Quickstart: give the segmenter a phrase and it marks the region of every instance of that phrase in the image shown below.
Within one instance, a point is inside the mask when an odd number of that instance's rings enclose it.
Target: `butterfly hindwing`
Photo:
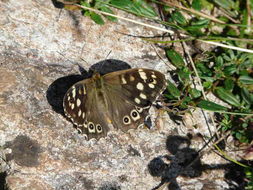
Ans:
[[[144,124],[144,121],[148,114],[148,109],[141,108],[134,105],[133,102],[129,101],[118,94],[117,93],[115,94],[107,97],[109,103],[108,106],[108,113],[110,113],[110,117],[115,128],[120,129],[125,132],[129,130],[130,129],[135,129],[140,126]],[[106,90],[110,91],[110,88],[106,89]]]
[[[136,128],[144,123],[144,121],[148,114],[148,110],[151,105],[155,100],[164,90],[166,86],[166,82],[165,78],[163,74],[157,71],[149,69],[131,69],[127,70],[119,71],[112,73],[110,73],[104,76],[105,87],[107,96],[108,102],[110,102],[109,107],[109,113],[111,113],[112,120],[118,128],[123,129],[121,130],[126,131],[129,129]]]

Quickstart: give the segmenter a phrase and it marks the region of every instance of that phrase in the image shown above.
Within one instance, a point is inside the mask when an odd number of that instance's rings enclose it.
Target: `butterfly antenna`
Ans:
[[[77,65],[80,73],[82,74],[80,75],[86,75],[87,73],[87,72],[82,65],[77,62],[75,62],[65,57],[64,54],[61,53],[61,52],[57,52],[67,60],[72,63],[74,64],[71,66],[72,70],[74,66]],[[88,64],[88,62],[81,58],[80,59]]]
[[[109,55],[110,55],[112,51],[111,49],[105,58],[106,59],[108,59]]]
[[[72,63],[73,63],[73,65],[77,64],[77,63],[67,58],[66,57],[64,54],[58,51],[56,52],[58,53],[62,56],[67,60]],[[71,68],[73,68],[72,66]]]
[[[88,72],[79,64],[77,63],[79,67],[79,71],[80,71],[82,75],[89,73],[87,74],[91,74],[97,71],[91,67],[90,67]],[[86,59],[81,58],[80,59],[88,65],[90,64],[85,60]]]
[[[100,64],[98,69],[97,72],[102,71],[104,66],[106,62],[107,61],[103,61],[102,64]],[[112,51],[111,49],[108,54],[105,56],[105,60],[107,60]]]

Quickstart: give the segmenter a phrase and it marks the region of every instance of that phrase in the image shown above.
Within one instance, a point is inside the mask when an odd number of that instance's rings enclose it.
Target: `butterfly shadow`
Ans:
[[[170,155],[166,155],[157,157],[150,161],[148,165],[148,169],[150,174],[154,177],[161,177],[161,183],[151,190],[158,189],[165,184],[169,183],[168,189],[180,189],[176,179],[178,176],[193,177],[197,177],[201,175],[201,163],[199,158],[198,160],[198,152],[195,150],[189,147],[191,143],[187,137],[175,136],[169,136],[166,142],[166,146],[167,150],[172,154]],[[194,163],[190,166],[189,165],[194,159]]]
[[[82,66],[78,65],[80,74],[76,74],[62,77],[57,79],[51,84],[50,85],[46,92],[46,97],[48,102],[51,106],[54,111],[64,116],[63,103],[64,96],[70,87],[76,83],[80,81],[91,77],[94,72],[99,73],[102,75],[112,72],[120,70],[123,70],[131,68],[129,64],[120,60],[112,59],[108,59],[101,61],[91,66],[87,72]]]
[[[166,148],[171,154],[159,156],[155,158],[150,161],[147,167],[149,172],[153,177],[157,177],[161,179],[161,182],[155,187],[152,190],[164,189],[166,185],[168,190],[180,190],[181,188],[177,181],[178,176],[184,177],[187,181],[187,178],[193,178],[200,177],[203,172],[207,172],[209,170],[225,170],[224,180],[226,181],[229,187],[227,190],[238,190],[242,189],[246,185],[245,178],[244,168],[238,165],[233,163],[223,164],[202,164],[201,161],[199,152],[191,148],[190,149],[191,141],[189,137],[175,136],[168,136],[166,143]],[[202,189],[209,189],[208,186],[215,186],[212,181],[206,178],[205,188]],[[249,165],[253,166],[253,161],[241,161],[239,162]]]

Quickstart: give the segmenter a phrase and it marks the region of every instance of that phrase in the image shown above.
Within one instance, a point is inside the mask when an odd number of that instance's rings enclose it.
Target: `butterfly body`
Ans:
[[[131,69],[118,71],[106,74],[102,77],[99,73],[95,73],[92,78],[83,80],[75,84],[69,89],[65,95],[63,103],[64,111],[66,116],[88,136],[88,139],[93,138],[98,139],[107,135],[111,125],[115,128],[119,128],[123,131],[128,131],[129,129],[133,129],[143,124],[145,119],[148,114],[148,109],[155,100],[163,91],[166,85],[166,81],[164,75],[158,71],[141,68],[134,69]]]

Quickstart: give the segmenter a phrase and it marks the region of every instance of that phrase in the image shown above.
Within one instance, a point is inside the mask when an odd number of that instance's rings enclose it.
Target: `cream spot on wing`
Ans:
[[[76,100],[77,107],[79,107],[81,104],[81,102],[79,98]]]
[[[88,124],[88,129],[89,133],[95,133],[96,130],[95,127],[94,123],[90,122]]]
[[[102,128],[100,124],[97,124],[96,126],[96,130],[99,134],[100,133],[102,132]]]
[[[85,121],[84,120],[83,127],[87,128],[88,127],[88,123],[89,122]]]
[[[141,102],[139,98],[135,98],[134,101],[138,104],[142,103]]]
[[[85,116],[85,112],[82,113],[82,117],[84,120]]]
[[[124,77],[124,75],[121,75],[121,80],[122,84],[126,84],[127,83]]]
[[[143,72],[143,69],[138,69],[139,72]]]
[[[78,92],[81,96],[82,92],[81,87],[80,89],[79,87]]]
[[[80,117],[82,113],[81,108],[78,112],[78,117]]]
[[[74,103],[71,104],[71,109],[73,110],[75,107]]]
[[[83,127],[85,128],[89,127],[85,124],[83,124]]]
[[[154,79],[152,83],[155,84],[157,84],[157,81]]]
[[[144,89],[144,85],[143,84],[139,82],[136,87],[137,87],[137,89],[142,91]]]
[[[136,110],[132,110],[130,114],[131,117],[134,121],[138,121],[136,120],[140,119],[140,115]]]
[[[86,94],[86,89],[84,85],[83,88],[83,94]]]
[[[143,110],[143,108],[135,106],[136,109],[140,114]]]
[[[131,123],[131,121],[130,117],[126,115],[126,116],[123,117],[123,122],[126,126],[127,125]]]
[[[139,70],[139,74],[142,79],[145,80],[147,79],[147,77],[146,73],[142,71],[141,73]]]
[[[147,85],[151,88],[155,88],[155,85],[151,83]]]
[[[153,78],[157,78],[156,75],[152,74],[151,77]]]
[[[76,93],[76,89],[74,88],[73,87],[72,94],[73,99],[75,99]]]
[[[134,81],[135,79],[135,77],[131,75],[130,76],[130,81]]]
[[[147,96],[145,94],[141,93],[140,92],[140,97],[143,99],[147,99]]]
[[[68,99],[67,97],[67,100],[70,101],[70,97],[71,96],[67,95]]]

